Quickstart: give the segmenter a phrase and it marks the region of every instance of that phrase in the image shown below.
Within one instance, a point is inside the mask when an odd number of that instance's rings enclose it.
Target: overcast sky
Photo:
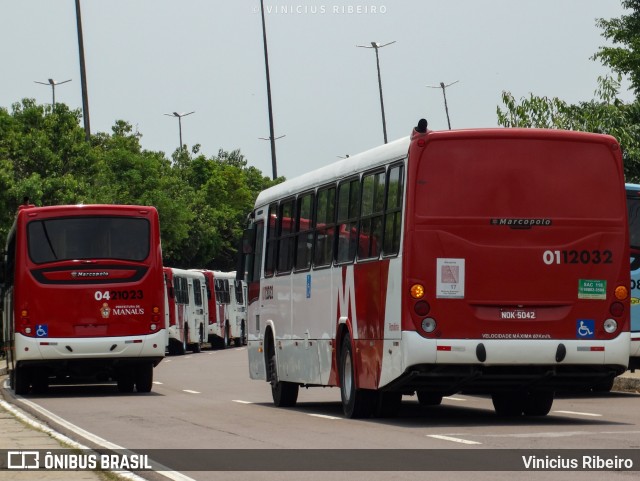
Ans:
[[[501,104],[501,91],[509,90],[518,98],[533,94],[559,97],[571,103],[593,98],[597,77],[609,71],[589,57],[605,42],[595,19],[619,17],[625,12],[617,0],[265,0],[275,131],[277,142],[278,174],[289,178],[383,143],[382,126],[374,50],[355,46],[396,41],[379,52],[388,136],[390,141],[408,135],[419,118],[426,117],[432,130],[448,128],[441,90],[426,86],[459,81],[446,90],[452,128],[492,127],[497,125],[496,107]],[[178,145],[178,120],[163,113],[196,111],[182,120],[183,142],[190,147],[199,142],[205,155],[215,155],[219,149],[240,149],[250,163],[271,176],[270,142],[258,138],[269,137],[264,60],[259,0],[81,0],[91,125],[92,132],[109,132],[116,119],[125,120],[141,133],[143,148],[171,155]],[[0,106],[7,108],[26,96],[40,103],[51,103],[51,88],[34,82],[73,80],[56,88],[56,100],[77,109],[82,107],[74,0],[0,0],[0,54],[3,62],[0,78]],[[630,101],[633,95],[625,91],[623,98]]]

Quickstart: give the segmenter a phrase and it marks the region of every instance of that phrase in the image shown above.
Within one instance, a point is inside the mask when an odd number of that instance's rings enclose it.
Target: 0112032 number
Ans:
[[[135,300],[144,299],[143,290],[113,290],[109,291],[95,291],[94,297],[96,301],[108,300]]]
[[[546,250],[543,254],[543,261],[546,265],[561,264],[609,264],[613,263],[613,253],[609,250],[554,250]]]

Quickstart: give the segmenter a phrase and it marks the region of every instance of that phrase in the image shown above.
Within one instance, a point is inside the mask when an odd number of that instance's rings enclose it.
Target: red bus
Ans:
[[[345,416],[393,415],[405,395],[416,395],[420,404],[433,405],[458,392],[490,394],[497,414],[539,416],[549,413],[556,390],[585,390],[601,388],[627,369],[630,342],[629,249],[623,167],[620,146],[612,136],[585,133],[528,129],[491,129],[430,132],[422,120],[411,136],[353,156],[265,190],[257,198],[243,246],[249,293],[248,348],[250,378],[269,382],[276,406],[294,406],[300,386],[339,386]]]
[[[207,291],[204,273],[198,271],[164,267],[166,304],[167,310],[167,325],[167,349],[170,355],[183,355],[188,349],[194,353],[200,353],[205,339],[206,325],[208,315],[208,305],[206,301]]]
[[[11,387],[19,394],[44,390],[50,382],[64,382],[91,379],[116,381],[120,392],[148,392],[152,389],[153,369],[164,357],[165,347],[163,274],[158,213],[154,207],[114,205],[75,205],[40,207],[22,205],[8,236],[2,270],[3,329]]]

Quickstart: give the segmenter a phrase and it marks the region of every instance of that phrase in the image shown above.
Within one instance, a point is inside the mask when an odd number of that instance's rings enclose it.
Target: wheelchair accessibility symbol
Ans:
[[[36,337],[48,337],[48,325],[36,325]]]
[[[576,333],[578,338],[593,338],[595,334],[595,320],[586,320],[582,319],[577,321],[577,331]]]

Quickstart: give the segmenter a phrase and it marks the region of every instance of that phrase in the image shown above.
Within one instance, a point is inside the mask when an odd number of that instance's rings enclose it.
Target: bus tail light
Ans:
[[[437,326],[435,319],[428,317],[430,318],[427,318],[423,319],[421,326],[424,331],[428,333],[432,333],[436,328],[436,324]]]
[[[153,333],[154,332],[157,330],[157,324],[153,323],[150,325],[150,329]]]
[[[430,305],[426,301],[422,300],[416,303],[414,307],[414,310],[418,316],[425,316],[429,313],[430,309]]]
[[[626,286],[620,285],[618,286],[617,286],[614,292],[616,299],[621,300],[625,300],[628,296],[628,291]]]
[[[155,325],[155,323],[158,323],[160,318],[159,314],[160,310],[159,307],[155,306],[154,306],[152,310],[153,314],[152,315],[152,320],[154,324],[151,325]],[[157,328],[152,328],[153,331],[157,330],[155,329]]]
[[[620,302],[615,302],[611,304],[610,309],[610,313],[615,317],[619,317],[623,315],[625,310],[624,305]]]
[[[410,294],[413,299],[420,299],[424,296],[425,290],[424,286],[420,284],[415,284],[411,286],[410,290]]]
[[[618,326],[617,322],[613,319],[607,319],[604,323],[603,325],[604,329],[608,334],[612,334],[616,331]]]

